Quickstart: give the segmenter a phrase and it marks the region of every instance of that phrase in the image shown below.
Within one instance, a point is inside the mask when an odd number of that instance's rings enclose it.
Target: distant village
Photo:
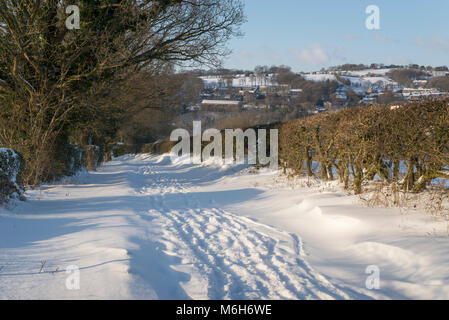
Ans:
[[[357,105],[366,105],[380,103],[390,104],[406,101],[416,101],[428,98],[449,97],[449,71],[447,67],[439,67],[435,68],[414,65],[404,66],[388,66],[372,64],[371,66],[359,65],[345,65],[315,72],[305,73],[293,73],[289,67],[258,67],[253,71],[247,71],[219,70],[206,72],[198,70],[197,74],[203,83],[201,95],[197,103],[187,107],[187,111],[202,111],[221,112],[245,110],[277,110],[297,108],[307,113],[317,113]]]

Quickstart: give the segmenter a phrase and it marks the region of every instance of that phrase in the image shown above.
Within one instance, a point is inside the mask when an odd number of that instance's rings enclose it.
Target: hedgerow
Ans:
[[[348,108],[341,111],[330,112],[292,121],[281,126],[279,138],[281,165],[295,175],[320,176],[322,180],[334,180],[336,175],[345,188],[352,187],[355,194],[363,193],[362,187],[364,182],[376,179],[388,184],[396,183],[405,192],[419,192],[424,190],[430,185],[440,180],[449,180],[449,99],[419,101],[393,106],[374,105],[365,107]]]

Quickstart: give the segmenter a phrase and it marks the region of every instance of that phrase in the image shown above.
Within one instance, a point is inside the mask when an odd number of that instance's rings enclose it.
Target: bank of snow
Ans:
[[[172,164],[168,156],[139,155],[116,158],[95,172],[82,175],[64,184],[43,186],[40,190],[28,192],[29,199],[11,211],[2,210],[0,216],[0,299],[30,298],[45,299],[102,298],[149,299],[347,299],[386,298],[449,298],[449,241],[446,223],[419,212],[401,214],[398,210],[365,208],[357,203],[357,198],[343,194],[337,186],[323,187],[291,186],[278,172],[245,170],[245,166],[193,165],[183,161]],[[380,268],[381,290],[367,290],[365,268],[374,264]],[[72,265],[80,267],[80,290],[67,290],[65,269]]]

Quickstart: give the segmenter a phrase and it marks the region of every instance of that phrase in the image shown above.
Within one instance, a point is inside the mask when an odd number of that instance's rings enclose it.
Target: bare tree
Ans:
[[[35,184],[63,172],[66,161],[62,148],[66,148],[71,129],[86,125],[91,120],[98,120],[95,116],[109,111],[96,103],[111,93],[108,89],[115,83],[126,80],[129,75],[141,70],[157,73],[168,63],[216,63],[229,52],[225,45],[230,38],[239,34],[239,27],[244,21],[243,6],[240,0],[174,0],[152,1],[119,0],[79,1],[81,23],[80,30],[68,30],[65,25],[65,9],[71,2],[64,0],[21,0],[0,0],[0,144],[16,149],[23,155],[27,164],[25,183]]]

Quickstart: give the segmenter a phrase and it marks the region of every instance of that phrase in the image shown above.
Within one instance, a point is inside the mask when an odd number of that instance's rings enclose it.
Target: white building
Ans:
[[[444,94],[437,89],[433,88],[404,88],[402,92],[404,99],[409,100],[418,100],[423,98],[427,98],[440,96]]]

